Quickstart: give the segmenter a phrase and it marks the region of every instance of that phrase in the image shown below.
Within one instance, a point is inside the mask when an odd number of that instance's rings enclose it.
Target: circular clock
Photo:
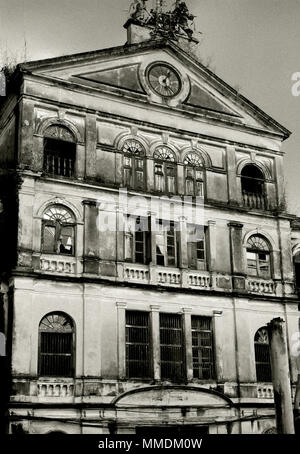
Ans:
[[[173,97],[177,95],[181,89],[181,80],[177,72],[171,67],[167,65],[163,64],[156,64],[152,65],[148,71],[148,80],[151,87],[154,92],[163,97]]]

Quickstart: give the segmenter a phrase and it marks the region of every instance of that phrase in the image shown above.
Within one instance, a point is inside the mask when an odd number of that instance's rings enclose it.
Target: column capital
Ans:
[[[186,312],[187,314],[192,312],[192,308],[188,307],[184,307],[186,308],[182,308],[182,312],[185,314]]]
[[[214,310],[213,312],[213,316],[216,317],[221,317],[223,315],[223,311],[219,310]]]
[[[242,229],[244,225],[244,224],[236,222],[237,221],[230,221],[228,224],[228,226],[234,228],[238,229]]]
[[[160,305],[151,305],[150,308],[152,312],[159,312],[159,311],[161,307]]]
[[[208,220],[208,226],[215,226],[216,225],[216,221],[212,220]]]
[[[127,303],[123,302],[116,302],[116,305],[118,309],[123,309],[121,308],[126,309],[127,307]]]

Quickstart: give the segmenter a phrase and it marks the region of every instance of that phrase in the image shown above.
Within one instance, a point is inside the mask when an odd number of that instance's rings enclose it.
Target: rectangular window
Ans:
[[[55,226],[44,224],[43,229],[43,233],[42,246],[43,252],[48,253],[52,253],[52,254],[56,252],[56,230]]]
[[[167,186],[167,192],[171,194],[175,194],[176,192],[176,167],[168,165],[166,165]]]
[[[163,164],[155,164],[155,190],[160,192],[164,192],[165,190],[165,182],[164,178]]]
[[[142,158],[135,158],[135,188],[138,190],[143,190],[144,188],[144,159]]]
[[[151,260],[151,245],[150,222],[150,218],[146,217],[143,217],[127,215],[124,220],[125,224],[125,232],[124,236],[125,248],[125,260],[134,263],[148,264]]]
[[[179,238],[177,232],[177,224],[172,221],[157,220],[157,224],[156,245],[157,261],[157,265],[173,267],[177,267],[178,261],[178,246]]]
[[[187,227],[188,256],[189,269],[203,270],[207,270],[206,251],[206,234],[204,226],[197,226],[190,224]]]
[[[214,366],[213,343],[212,323],[212,319],[208,317],[192,316],[192,343],[193,365],[193,374],[194,378],[206,380],[214,378]]]
[[[161,379],[169,379],[173,381],[182,381],[184,377],[184,359],[183,336],[183,331],[182,316],[177,314],[172,314],[160,313],[160,340],[161,362]]]
[[[55,376],[72,377],[72,333],[54,333],[42,332],[40,342],[41,342],[40,349],[40,376]]]
[[[124,156],[124,187],[128,188],[132,188],[133,187],[132,168],[132,158],[127,156]]]
[[[128,378],[145,378],[150,377],[151,373],[150,333],[150,316],[148,312],[136,311],[126,311],[126,374]]]
[[[77,144],[50,138],[46,138],[44,144],[44,171],[49,174],[66,177],[73,177],[75,172],[76,145]]]

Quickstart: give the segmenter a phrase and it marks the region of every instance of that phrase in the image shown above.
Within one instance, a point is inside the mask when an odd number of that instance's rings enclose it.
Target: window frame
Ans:
[[[75,137],[73,133],[67,126],[59,124],[53,124],[48,126],[44,133],[43,148],[43,172],[47,175],[57,178],[67,178],[69,179],[76,178],[77,146],[77,142]],[[49,156],[56,158],[58,167],[60,167],[60,159],[67,159],[71,161],[71,172],[69,168],[69,175],[59,172],[56,173],[53,169],[50,173],[49,168],[49,161],[48,163]],[[68,144],[68,152],[69,156],[63,156],[63,144]],[[48,144],[53,144],[53,150],[51,146]],[[55,141],[57,146],[55,148]],[[46,149],[48,147],[51,149]]]
[[[132,217],[130,218],[135,218],[135,226],[137,225],[137,221],[142,218],[148,227],[148,231],[142,230],[136,230],[135,228],[133,232],[126,229],[124,231],[124,244],[125,258],[125,262],[130,263],[135,263],[144,265],[148,265],[151,261],[151,220],[149,216],[139,216],[127,214],[127,218]],[[143,238],[143,262],[137,261],[136,253],[137,255],[136,246],[137,241],[136,234],[142,234]],[[130,241],[131,256],[129,257],[127,253],[126,246],[126,236],[130,237],[129,241]],[[138,224],[143,225],[143,221]]]
[[[125,357],[126,379],[152,379],[153,375],[153,355],[152,334],[151,317],[151,313],[147,311],[137,310],[127,310],[126,308],[125,315]],[[139,375],[129,375],[129,366],[128,362],[136,360],[128,360],[128,351],[127,347],[130,345],[138,345],[148,345],[148,358],[144,362],[148,363],[147,375],[137,376]],[[147,314],[148,321],[148,325],[147,329],[148,333],[148,343],[136,343],[128,341],[128,329],[136,327],[137,328],[146,328],[141,326],[135,325],[129,325],[127,321],[127,316],[129,313],[133,314],[140,313],[145,315]],[[138,360],[135,361],[138,362]]]
[[[193,224],[187,224],[187,241],[188,263],[188,268],[192,270],[207,271],[208,267],[208,250],[207,229],[205,226],[201,226]],[[195,241],[189,241],[189,227],[197,230],[196,236],[200,229],[204,230],[203,231],[203,238],[200,238]],[[196,243],[196,264],[194,268],[192,265],[192,245]],[[202,250],[204,258],[202,259],[198,257],[198,251]],[[198,244],[203,241],[203,248],[198,248]],[[191,253],[189,252],[191,248]]]
[[[53,207],[58,206],[68,212],[72,218],[74,222],[63,222],[61,223],[57,220],[46,219],[42,218],[41,233],[41,253],[44,254],[57,255],[61,255],[69,257],[76,257],[76,234],[77,236],[76,227],[76,222],[75,217],[69,209],[62,205],[49,205],[43,214],[43,217],[49,209]],[[59,233],[60,234],[63,228],[72,228],[73,232],[73,238],[72,253],[70,254],[65,252],[57,251],[50,252],[44,250],[45,233],[45,229],[47,226],[55,228],[55,236],[54,243],[58,243],[60,237]]]
[[[159,330],[160,336],[159,334],[160,344],[160,373],[162,381],[171,381],[179,383],[185,382],[186,380],[187,367],[186,366],[186,334],[184,328],[184,322],[182,314],[171,313],[161,312],[159,314]],[[162,347],[168,347],[177,346],[180,344],[172,343],[167,344],[162,342],[162,329],[169,330],[173,330],[180,331],[181,335],[181,361],[177,361],[163,360],[162,357],[163,357],[162,352]],[[168,377],[163,375],[163,366],[162,368],[163,363],[175,363],[173,364],[181,363],[181,372],[180,376],[176,377]],[[162,327],[162,317],[172,317],[180,319],[180,328]],[[172,372],[169,373],[172,374]]]
[[[215,350],[214,327],[213,318],[206,316],[198,315],[194,314],[196,315],[191,315],[191,326],[192,348],[193,374],[193,379],[198,380],[204,381],[215,380],[216,378]],[[194,357],[194,351],[195,349],[199,350],[203,349],[210,350],[211,360],[209,363],[210,365],[210,378],[197,377],[195,376]],[[199,334],[204,333],[210,333],[210,346],[200,345],[193,345],[194,338],[193,333],[197,333]],[[205,320],[209,321],[210,329],[205,329],[193,328],[193,320],[197,320],[195,319],[201,320]],[[198,366],[198,373],[200,369]],[[203,369],[202,372],[203,375]],[[199,358],[198,361],[199,363]]]
[[[250,277],[255,277],[263,279],[272,279],[273,270],[272,257],[272,251],[268,240],[263,236],[259,234],[255,235],[255,234],[249,237],[247,241],[246,248],[247,275]],[[256,247],[249,245],[250,239],[256,238],[262,242],[267,246],[263,248]],[[261,270],[263,266],[267,266],[269,271],[265,274]],[[266,255],[267,260],[260,259],[259,255]],[[249,261],[255,262],[255,266],[249,266]],[[251,259],[249,255],[254,253],[255,257]],[[251,269],[255,270],[255,274],[253,273],[248,273]]]
[[[145,191],[147,178],[146,152],[145,148],[139,140],[133,139],[127,139],[124,143],[122,148],[123,158],[123,186],[129,189],[134,190],[141,191]],[[137,174],[139,169],[137,162],[142,162],[142,170],[143,176],[142,183],[142,187],[137,187],[137,180],[138,182]],[[128,185],[126,181],[125,172],[126,170],[130,171],[131,175],[130,176],[131,183]],[[130,147],[133,147],[133,143],[137,144],[135,150],[132,148],[130,152]],[[126,159],[130,160],[131,164],[126,164]]]
[[[256,379],[257,383],[272,383],[272,378],[271,361],[269,347],[269,340],[267,328],[265,325],[257,330],[254,336],[254,353],[255,363]],[[257,356],[262,353],[260,351],[258,354],[258,350],[257,345],[263,345],[269,359],[269,361],[257,361]],[[267,334],[268,342],[260,342],[257,340],[255,340],[259,338],[261,332],[263,332],[264,330]],[[262,376],[259,374],[264,373],[258,370],[258,367],[263,365],[268,367],[267,368],[267,377],[266,376]],[[268,379],[261,379],[259,378],[266,378]]]
[[[185,195],[195,197],[203,197],[204,200],[206,196],[206,174],[205,169],[202,158],[194,151],[187,154],[183,162],[184,166]],[[187,182],[192,180],[193,184],[193,192],[194,193],[190,194],[187,189]],[[202,195],[197,194],[197,184],[202,182]],[[201,178],[197,178],[197,172],[201,172],[202,174]],[[188,174],[189,169],[193,174],[192,178]]]
[[[164,230],[160,234],[164,239],[164,248],[165,252],[164,254],[158,253],[158,246],[156,242],[156,262],[158,266],[162,266],[172,268],[178,268],[179,262],[179,257],[178,257],[180,249],[180,238],[178,234],[178,230],[177,228],[178,224],[174,221],[165,221],[159,218],[157,221],[159,228]],[[169,258],[170,258],[168,251],[169,247],[174,247],[174,254],[175,264],[171,266]],[[168,245],[168,240],[171,236],[169,234],[171,226],[173,228],[174,236],[173,234],[174,240],[174,245],[172,246]],[[164,264],[158,263],[158,257],[163,257]],[[168,230],[164,228],[164,222],[170,226]]]
[[[62,378],[67,379],[75,378],[76,372],[76,327],[74,321],[67,313],[59,311],[55,311],[47,314],[43,316],[39,323],[38,330],[38,361],[37,368],[39,377],[55,378]],[[43,321],[48,317],[55,315],[63,317],[68,320],[71,325],[72,330],[71,333],[72,334],[71,339],[71,354],[70,352],[71,362],[70,373],[67,375],[46,374],[42,374],[42,355],[46,355],[42,351],[42,333],[47,333],[47,331],[40,328]],[[55,331],[51,334],[61,334],[61,331]],[[60,353],[56,353],[57,355]]]
[[[178,172],[177,165],[176,156],[172,149],[167,146],[162,145],[157,147],[153,155],[154,165],[154,187],[156,192],[162,194],[174,195],[178,193]],[[174,192],[169,191],[169,176],[168,172],[171,168],[174,174],[175,175],[171,175],[174,177]],[[162,176],[163,184],[163,189],[159,190],[157,187],[157,175]],[[162,170],[159,174],[156,170],[157,166],[161,166]],[[161,153],[160,158],[157,154]]]

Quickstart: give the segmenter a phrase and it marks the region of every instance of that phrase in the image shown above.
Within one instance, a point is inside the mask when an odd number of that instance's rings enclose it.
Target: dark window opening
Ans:
[[[164,266],[173,267],[177,267],[178,263],[179,255],[179,236],[177,230],[177,223],[170,221],[159,220],[157,225],[156,246],[156,255],[157,265]]]
[[[128,378],[145,378],[150,377],[151,373],[150,346],[150,318],[149,313],[140,311],[126,311],[126,374]]]
[[[192,343],[193,365],[193,374],[194,378],[206,380],[213,379],[214,377],[214,365],[213,342],[212,323],[212,319],[208,317],[192,316],[191,322],[192,324]]]
[[[256,372],[257,378],[257,382],[272,382],[272,376],[270,359],[269,342],[268,332],[266,327],[261,327],[257,332],[254,339],[255,353]]]
[[[161,378],[179,382],[184,379],[184,359],[183,336],[182,316],[177,314],[172,314],[160,313],[160,341],[161,363]]]
[[[61,176],[70,178],[74,177],[75,171],[76,148],[76,144],[71,142],[50,138],[44,138],[44,171],[48,174],[55,176]]]
[[[299,290],[300,288],[300,252],[298,252],[294,257],[294,262],[295,276],[296,286]]]
[[[241,175],[241,185],[242,189],[243,201],[244,205],[250,208],[263,209],[267,209],[267,206],[265,194],[265,181],[264,176],[260,169],[254,165],[250,164],[245,166],[242,170]]]
[[[39,376],[47,376],[72,377],[74,373],[74,369],[73,364],[74,354],[73,350],[74,346],[74,335],[75,333],[71,319],[63,313],[52,313],[43,318],[39,327]]]

